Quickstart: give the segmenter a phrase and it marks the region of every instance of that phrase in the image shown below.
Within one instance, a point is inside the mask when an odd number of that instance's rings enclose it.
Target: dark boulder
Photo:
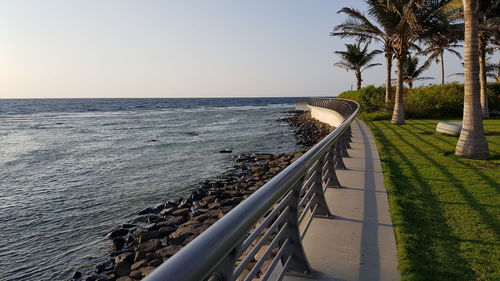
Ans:
[[[158,221],[161,219],[160,215],[154,214],[149,214],[145,215],[142,215],[138,217],[134,218],[134,221],[138,222],[147,223],[153,223]]]
[[[242,197],[232,197],[234,198],[230,198],[222,200],[221,203],[224,206],[232,205],[234,206],[240,203],[243,199]]]
[[[134,263],[138,263],[137,262],[146,258],[146,253],[147,253],[146,251],[137,249],[135,253],[134,262]]]
[[[187,221],[188,219],[186,217],[182,216],[174,216],[176,217],[171,217],[164,221],[167,225],[179,225]]]
[[[177,216],[185,216],[189,215],[190,211],[190,208],[180,208],[182,209],[178,209],[172,212],[172,215]]]
[[[164,209],[165,208],[165,204],[163,203],[156,205],[155,208],[156,210],[160,211]]]
[[[133,264],[132,263],[131,270],[136,270],[140,268],[145,267],[147,266],[148,262],[146,259],[141,259],[143,260],[138,261]]]
[[[148,266],[155,267],[157,267],[163,263],[163,260],[161,259],[155,259],[148,263]]]
[[[129,229],[121,228],[120,229],[116,229],[107,234],[106,236],[110,238],[116,238],[114,237],[125,236],[129,231]]]
[[[176,202],[172,201],[166,201],[165,204],[165,208],[177,207],[178,205]]]
[[[131,272],[130,265],[130,264],[124,261],[123,261],[116,264],[113,271],[115,275],[120,276],[127,276]]]
[[[149,262],[156,259],[158,259],[161,257],[158,254],[154,253],[147,253],[146,256],[146,260]]]
[[[155,270],[157,268],[149,266],[147,267],[141,268],[142,273],[143,277],[145,277]]]
[[[124,223],[126,224],[122,224],[118,225],[118,228],[122,228],[129,229],[134,227],[137,225],[132,224]]]
[[[124,261],[130,264],[133,263],[135,254],[132,252],[125,252],[115,257],[115,262],[116,264],[121,262]]]
[[[108,260],[109,261],[102,262],[98,264],[94,267],[94,271],[97,273],[101,273],[105,271],[109,271],[109,270],[113,269],[113,265],[114,265],[112,261]]]
[[[190,196],[190,199],[193,201],[197,201],[201,199],[206,195],[205,192],[204,192],[200,190],[198,190],[194,191]]]
[[[73,276],[72,278],[75,279],[80,279],[82,277],[82,273],[78,271],[76,271]]]
[[[150,207],[146,208],[138,212],[139,215],[154,214],[158,213],[158,210],[157,209],[149,208]]]
[[[161,257],[164,258],[168,258],[172,256],[176,253],[181,249],[181,247],[175,246],[169,246],[160,249],[155,252],[157,254]]]
[[[222,206],[221,202],[218,200],[215,201],[215,202],[208,204],[208,208],[211,209],[217,209]]]
[[[139,270],[135,270],[131,271],[131,274],[130,272],[129,277],[133,279],[138,280],[142,278],[142,272],[139,268]]]
[[[140,234],[139,243],[143,243],[147,241],[153,239],[157,239],[161,237],[157,231],[145,231]]]
[[[167,236],[172,233],[176,231],[177,228],[169,225],[170,226],[161,227],[158,231],[160,237],[164,237]]]
[[[152,239],[140,244],[136,247],[139,251],[143,251],[147,253],[149,253],[153,252],[158,249],[161,248],[162,244],[160,240],[158,239]]]
[[[170,214],[175,210],[176,210],[176,207],[167,207],[169,208],[164,208],[160,213],[160,215],[165,216],[169,215]]]
[[[124,246],[126,242],[124,238],[122,237],[116,237],[114,238],[113,239],[113,249],[115,250],[119,250]]]

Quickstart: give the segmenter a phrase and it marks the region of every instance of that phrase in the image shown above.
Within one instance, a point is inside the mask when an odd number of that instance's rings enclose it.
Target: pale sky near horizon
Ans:
[[[332,66],[339,59],[333,52],[344,48],[344,44],[353,42],[329,36],[333,27],[343,21],[346,17],[335,12],[346,5],[365,11],[364,1],[288,0],[256,0],[250,1],[228,0],[180,0],[176,1],[100,0],[73,1],[57,0],[0,0],[0,98],[76,98],[121,97],[227,97],[260,96],[331,96],[355,86],[354,74]],[[364,72],[364,84],[382,85],[385,80],[385,66],[380,66]],[[447,55],[445,59],[447,74],[462,71],[458,58]],[[434,64],[424,75],[437,78],[423,83],[440,83],[439,68]],[[383,54],[375,60],[384,64]],[[459,78],[446,78],[451,82]]]

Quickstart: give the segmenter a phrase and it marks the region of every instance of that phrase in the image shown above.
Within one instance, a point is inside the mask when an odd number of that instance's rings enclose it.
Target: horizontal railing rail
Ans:
[[[286,273],[309,274],[312,270],[302,246],[302,241],[314,216],[332,217],[323,193],[330,187],[341,187],[334,169],[345,169],[342,157],[346,157],[351,135],[350,127],[360,107],[355,101],[340,99],[310,99],[308,105],[335,110],[346,119],[327,136],[297,160],[282,171],[181,250],[170,258],[143,280],[150,281],[218,281],[281,280]]]

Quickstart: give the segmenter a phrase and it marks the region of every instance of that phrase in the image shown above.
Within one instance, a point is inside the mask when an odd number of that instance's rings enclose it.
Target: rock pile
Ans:
[[[312,118],[309,111],[296,111],[294,115],[290,117],[281,119],[279,120],[286,122],[291,126],[295,133],[296,143],[300,145],[305,148],[310,148],[321,140],[334,129],[329,125]]]
[[[331,131],[330,127],[311,118],[308,113],[298,112],[292,117],[282,120],[289,123],[293,127],[296,134],[297,143],[304,147],[301,151],[283,154],[245,154],[234,156],[234,166],[216,178],[202,182],[200,187],[189,196],[178,201],[167,201],[139,212],[137,217],[131,222],[119,225],[106,235],[111,239],[110,254],[109,259],[95,266],[95,273],[83,280],[92,281],[125,281],[140,280],[173,255],[251,194],[262,186],[291,163],[295,161],[311,146],[323,138]],[[82,279],[81,272],[75,272],[74,279]]]

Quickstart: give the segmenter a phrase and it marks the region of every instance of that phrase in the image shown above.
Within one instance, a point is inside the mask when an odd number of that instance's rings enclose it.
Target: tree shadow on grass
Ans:
[[[500,132],[485,131],[485,136],[500,136]]]
[[[466,188],[462,180],[455,176],[448,168],[441,164],[418,147],[408,141],[404,138],[392,127],[384,123],[384,125],[396,135],[397,135],[400,140],[419,153],[421,157],[425,158],[431,165],[439,169],[442,174],[455,186],[461,195],[471,208],[477,211],[488,226],[495,234],[498,240],[500,237],[500,227],[495,217],[488,212],[474,197],[472,193]],[[456,158],[457,162],[463,164],[484,180],[498,193],[500,189],[497,185],[494,180],[487,176],[476,168],[460,161]],[[436,149],[440,149],[433,144],[423,139],[417,134],[413,132],[407,127],[399,127],[407,132],[423,143]]]
[[[403,255],[400,264],[401,270],[409,279],[420,280],[470,280],[476,275],[470,268],[466,260],[460,256],[457,240],[447,222],[442,209],[436,197],[432,192],[432,188],[426,181],[419,169],[412,164],[407,155],[391,143],[382,130],[377,130],[376,134],[380,141],[380,145],[387,154],[385,155],[384,164],[390,171],[390,176],[388,180],[388,186],[392,187],[389,194],[394,207],[394,222],[398,236],[398,246]],[[371,123],[372,127],[378,127],[376,123]],[[407,168],[411,175],[404,173]]]
[[[500,187],[498,187],[498,182],[494,179],[487,175],[475,166],[478,165],[487,168],[493,168],[491,167],[480,164],[485,161],[480,161],[472,162],[475,164],[465,162],[464,160],[459,158],[454,155],[454,150],[448,151],[443,151],[442,149],[428,141],[425,140],[416,134],[421,132],[415,132],[411,130],[407,127],[401,126],[401,128],[405,130],[414,136],[421,141],[432,147],[446,156],[454,157],[454,160],[458,163],[462,165],[466,168],[471,170],[487,182],[491,186],[496,189],[497,193],[500,193]],[[453,139],[448,136],[444,135],[434,135],[438,139],[454,147],[456,143],[457,139],[454,137]],[[497,160],[500,156],[500,155],[496,155],[490,158],[490,160]],[[421,128],[413,127],[423,132],[429,132]],[[428,124],[432,124],[432,122],[428,122]],[[409,124],[413,126],[413,123]]]

